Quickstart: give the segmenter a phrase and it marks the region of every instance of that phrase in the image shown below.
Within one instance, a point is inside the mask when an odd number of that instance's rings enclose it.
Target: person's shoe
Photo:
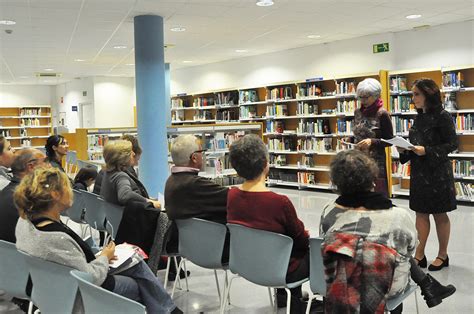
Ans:
[[[425,278],[421,281],[419,285],[421,289],[421,292],[429,308],[433,307],[441,303],[443,299],[448,297],[452,295],[456,290],[455,286],[451,285],[444,286],[441,284],[434,278],[431,275],[427,274]]]
[[[418,266],[421,268],[426,268],[427,266],[427,259],[425,255],[424,255],[422,259],[420,260],[415,257],[414,258],[417,262]]]
[[[176,273],[170,272],[168,274],[168,281],[175,281],[176,275]],[[185,275],[184,271],[182,269],[180,272],[180,277],[179,275],[180,279],[181,279],[185,278],[187,276],[188,278],[190,275],[190,271],[188,271],[186,272],[186,276]]]
[[[442,261],[442,263],[441,264],[437,266],[432,264],[429,265],[428,270],[431,271],[438,271],[445,267],[448,267],[449,265],[449,258],[448,256],[444,259],[438,256],[438,257],[435,258],[438,259]]]
[[[183,314],[184,312],[177,307],[172,311],[171,310],[170,314]]]

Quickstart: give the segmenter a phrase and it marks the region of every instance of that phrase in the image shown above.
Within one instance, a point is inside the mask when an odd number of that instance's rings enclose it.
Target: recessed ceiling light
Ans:
[[[191,63],[194,61],[188,60],[184,60],[183,63]]]
[[[411,15],[407,15],[406,18],[409,19],[417,19],[421,17],[423,15],[417,14],[413,14]]]
[[[0,25],[15,25],[16,23],[16,21],[10,20],[0,20]]]
[[[30,78],[27,76],[21,76],[18,78],[23,79]]]
[[[54,69],[50,68],[45,68],[44,71],[54,71]]]
[[[125,49],[128,47],[124,45],[116,45],[112,47],[115,49]]]
[[[314,39],[320,38],[322,36],[318,35],[308,35],[307,38]]]
[[[74,61],[79,62],[83,62],[86,60],[82,59],[74,59]]]
[[[249,51],[245,49],[244,49],[236,49],[235,52],[240,53],[244,53]]]
[[[257,0],[256,5],[259,6],[264,7],[273,5],[275,3],[271,0]]]
[[[186,31],[186,28],[184,27],[179,26],[177,27],[170,28],[171,31],[176,32],[182,32]]]
[[[124,65],[128,66],[133,66],[136,64],[132,63],[128,63]]]

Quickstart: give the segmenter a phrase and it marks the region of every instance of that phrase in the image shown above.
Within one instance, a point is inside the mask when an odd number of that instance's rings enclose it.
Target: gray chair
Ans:
[[[288,236],[272,232],[249,228],[238,224],[227,224],[230,231],[230,250],[229,269],[234,273],[239,275],[249,281],[259,285],[268,287],[272,306],[276,306],[276,302],[273,302],[272,296],[270,288],[284,288],[287,293],[287,314],[290,313],[291,298],[290,289],[300,286],[310,278],[306,278],[296,282],[286,283],[286,277],[293,244],[293,240]],[[237,277],[232,277],[224,295],[224,300],[226,300],[230,291],[232,281]],[[225,312],[226,302],[222,302],[221,313]]]
[[[84,219],[85,217],[85,206],[84,201],[82,197],[82,193],[80,191],[74,190],[73,191],[74,196],[73,201],[73,205],[64,212],[65,215],[75,222],[80,223],[85,223]]]
[[[124,313],[131,314],[135,313],[145,314],[146,310],[144,306],[139,303],[104,289],[92,283],[92,278],[89,274],[75,270],[70,271],[71,276],[75,279],[79,287],[79,290],[82,297],[85,313]]]
[[[102,202],[102,211],[105,212],[106,222],[106,226],[107,232],[111,235],[113,239],[115,239],[119,226],[123,216],[124,208],[120,206],[119,206],[106,201]]]
[[[214,274],[220,303],[224,302],[221,295],[217,273],[217,269],[224,270],[224,291],[226,290],[228,281],[227,273],[228,265],[222,263],[222,256],[224,248],[227,229],[225,225],[214,222],[196,218],[189,218],[191,219],[176,220],[179,234],[179,252],[182,258],[177,271],[177,277],[180,272],[182,266],[186,259],[201,267],[214,270]],[[177,280],[175,280],[171,296],[174,295]],[[199,235],[199,244],[196,243],[196,235]]]
[[[33,283],[33,287],[31,295],[31,299],[35,305],[39,308],[42,314],[57,313],[72,313],[74,305],[76,300],[78,288],[77,282],[70,275],[71,268],[66,266],[41,259],[19,251],[24,257],[29,268],[31,278]]]
[[[0,254],[1,258],[0,267],[0,289],[6,292],[10,296],[21,299],[30,300],[30,296],[27,295],[26,290],[29,274],[28,266],[23,256],[17,250],[15,244],[1,240],[0,241]],[[30,301],[29,312],[30,314],[32,311],[32,304]]]
[[[418,314],[419,312],[417,298],[416,291],[418,287],[417,285],[411,282],[407,286],[404,292],[396,297],[388,298],[386,301],[385,307],[385,311],[388,312],[395,310],[400,304],[402,304],[405,299],[413,293],[414,293],[415,298],[416,312]]]
[[[81,191],[81,195],[86,209],[84,218],[86,222],[92,227],[93,227],[97,230],[102,231],[107,231],[105,225],[106,227],[106,213],[104,207],[105,201],[101,198],[95,194],[85,191]]]
[[[309,276],[311,294],[309,298],[308,304],[306,310],[306,314],[309,314],[311,306],[311,301],[319,295],[324,297],[326,294],[326,285],[324,271],[324,266],[321,251],[322,238],[309,238],[310,252],[310,278]]]

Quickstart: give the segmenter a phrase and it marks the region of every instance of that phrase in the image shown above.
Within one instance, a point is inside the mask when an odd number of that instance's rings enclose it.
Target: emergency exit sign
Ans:
[[[373,53],[377,53],[388,52],[389,50],[389,43],[382,43],[378,44],[374,44],[373,47]]]

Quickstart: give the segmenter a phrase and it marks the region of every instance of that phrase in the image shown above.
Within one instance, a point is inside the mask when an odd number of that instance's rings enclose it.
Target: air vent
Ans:
[[[36,77],[43,78],[54,78],[61,77],[61,73],[43,72],[45,73],[36,73]]]

